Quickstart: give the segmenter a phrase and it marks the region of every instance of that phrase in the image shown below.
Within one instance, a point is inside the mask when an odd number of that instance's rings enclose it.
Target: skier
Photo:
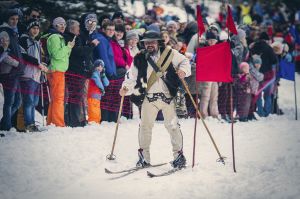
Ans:
[[[131,100],[136,104],[141,106],[141,122],[139,132],[139,144],[140,148],[138,152],[139,159],[137,163],[137,167],[146,167],[151,166],[150,161],[150,146],[152,134],[152,130],[158,111],[162,110],[164,117],[164,124],[170,134],[173,151],[174,160],[171,163],[174,168],[181,168],[185,166],[186,160],[183,154],[183,137],[179,126],[175,108],[174,98],[176,95],[180,80],[179,78],[183,79],[191,74],[191,67],[188,59],[177,51],[163,45],[160,33],[153,31],[147,31],[144,35],[143,41],[146,48],[134,57],[134,66],[129,69],[125,76],[125,79],[119,92],[121,96],[127,95],[131,95]]]

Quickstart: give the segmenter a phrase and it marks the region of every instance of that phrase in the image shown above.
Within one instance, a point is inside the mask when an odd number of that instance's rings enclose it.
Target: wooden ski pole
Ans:
[[[214,147],[216,150],[219,157],[218,162],[223,162],[221,163],[225,164],[225,160],[224,162],[225,157],[222,157],[214,140],[211,134],[211,133],[208,128],[198,108],[198,107],[195,102],[192,96],[185,80],[180,78],[181,81],[192,102],[196,110],[196,111],[200,118],[210,138],[214,146]]]
[[[195,116],[195,121],[194,132],[193,147],[193,155],[192,168],[194,167],[195,163],[195,154],[196,143],[196,139],[197,123],[198,120],[197,119],[198,116],[197,111],[196,109]],[[198,105],[198,88],[197,81],[195,82],[196,84],[196,99]]]
[[[121,98],[121,101],[119,109],[118,117],[116,126],[114,138],[112,146],[111,152],[108,156],[107,154],[107,159],[110,160],[115,160],[116,156],[112,153],[114,153],[114,150],[116,142],[117,134],[120,121],[120,119],[122,111],[123,104],[125,95],[124,94]]]
[[[298,117],[297,108],[297,98],[296,85],[296,79],[295,77],[294,84],[294,88],[295,102],[295,119],[296,121]]]
[[[231,114],[230,112],[231,116],[231,126],[232,142],[232,147],[233,163],[233,168],[234,172],[236,172],[235,161],[235,157],[234,142],[234,126],[233,111],[233,86],[231,82],[230,85],[230,108]]]

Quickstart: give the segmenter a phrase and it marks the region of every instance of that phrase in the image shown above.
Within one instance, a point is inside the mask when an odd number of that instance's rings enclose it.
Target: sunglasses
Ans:
[[[32,15],[31,17],[34,19],[40,19],[40,16],[38,15]]]
[[[59,27],[66,27],[66,24],[65,23],[61,23],[56,25]]]

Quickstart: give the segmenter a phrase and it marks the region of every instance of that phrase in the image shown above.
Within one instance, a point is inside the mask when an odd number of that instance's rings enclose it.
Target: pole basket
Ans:
[[[106,159],[109,160],[115,160],[116,158],[116,156],[112,154],[110,154],[106,156]]]
[[[216,162],[220,162],[224,165],[225,165],[225,161],[226,157],[221,157],[217,159]]]

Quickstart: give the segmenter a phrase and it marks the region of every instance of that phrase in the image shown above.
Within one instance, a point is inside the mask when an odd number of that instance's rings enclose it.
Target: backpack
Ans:
[[[52,33],[49,33],[42,35],[40,39],[41,45],[41,62],[46,63],[44,64],[49,65],[50,63],[50,58],[49,53],[47,49],[47,42],[48,38],[52,35]]]

